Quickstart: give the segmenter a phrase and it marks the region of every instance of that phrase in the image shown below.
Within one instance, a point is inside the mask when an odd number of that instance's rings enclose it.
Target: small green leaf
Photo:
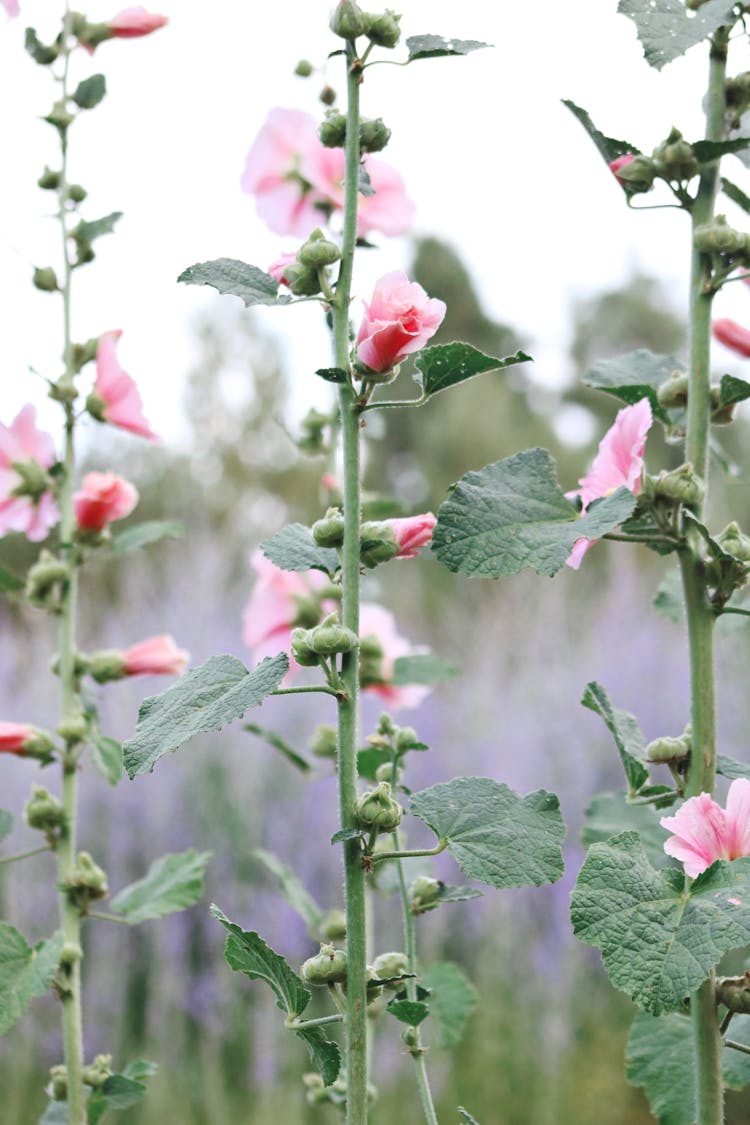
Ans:
[[[617,140],[604,135],[595,127],[587,111],[580,107],[570,100],[563,99],[562,103],[570,110],[586,131],[607,165],[620,156],[627,154],[640,155],[640,151],[638,147],[626,141]]]
[[[744,380],[727,374],[722,377],[720,384],[720,405],[725,406],[740,402],[750,398],[750,384]]]
[[[93,761],[96,767],[112,787],[117,785],[123,775],[123,752],[122,745],[114,739],[99,735],[93,740],[92,755]]]
[[[430,34],[407,37],[406,44],[409,54],[408,62],[424,59],[441,57],[465,55],[479,49],[486,48],[493,45],[477,41],[452,39]]]
[[[600,716],[604,721],[616,744],[631,793],[637,793],[649,779],[649,771],[643,760],[645,749],[645,740],[634,716],[627,712],[613,708],[604,688],[595,682],[590,682],[586,687],[581,701],[582,705]]]
[[[375,781],[376,771],[380,766],[392,761],[390,752],[372,747],[367,747],[357,752],[357,772],[359,777],[368,780]]]
[[[323,1028],[319,1026],[315,1026],[307,1028],[295,1028],[297,1036],[304,1041],[313,1063],[321,1075],[325,1086],[330,1086],[336,1081],[341,1067],[341,1052],[337,1043],[328,1039]]]
[[[325,368],[317,369],[315,373],[325,381],[336,384],[347,384],[347,372],[340,368],[333,367],[331,368]]]
[[[74,102],[82,109],[91,109],[100,103],[106,94],[106,83],[105,76],[101,74],[95,74],[81,81],[72,96]]]
[[[397,657],[394,662],[394,667],[391,679],[392,684],[398,686],[414,684],[433,685],[454,677],[458,674],[458,668],[441,660],[430,653],[408,655],[410,656]]]
[[[285,757],[289,762],[303,773],[308,773],[312,768],[310,763],[307,759],[292,748],[275,732],[252,723],[244,725],[244,729],[262,739]]]
[[[113,232],[116,224],[122,216],[122,212],[117,211],[110,214],[99,219],[88,222],[81,222],[72,233],[74,238],[81,242],[90,243],[102,236]]]
[[[654,417],[670,425],[670,415],[660,403],[657,394],[658,388],[676,373],[684,374],[684,365],[672,356],[656,355],[645,348],[613,359],[601,360],[584,376],[584,383],[611,395],[630,405],[638,402],[645,397],[649,399]]]
[[[716,772],[727,779],[734,780],[740,778],[746,778],[750,779],[750,765],[736,760],[731,757],[722,754],[717,755],[716,766]]]
[[[447,841],[448,850],[466,876],[499,888],[532,885],[537,886],[557,881],[563,873],[561,846],[565,831],[557,797],[543,789],[521,798],[505,785],[488,778],[460,777],[413,794],[410,800],[410,811],[430,826],[440,840]]]
[[[6,837],[12,830],[14,819],[12,814],[5,810],[0,809],[0,841]]]
[[[715,538],[713,538],[706,526],[697,519],[689,509],[683,510],[683,521],[696,528],[704,540],[712,557],[717,561],[726,563],[730,567],[736,567],[736,561],[734,556],[725,551]]]
[[[750,859],[741,858],[730,863],[717,861],[687,888],[682,869],[670,868],[658,871],[651,865],[637,833],[627,831],[603,843],[591,844],[571,898],[571,913],[575,934],[585,943],[599,947],[611,982],[651,1014],[681,1010],[687,997],[699,987],[726,952],[750,943]]]
[[[107,1111],[128,1109],[139,1102],[145,1096],[147,1087],[142,1082],[136,1081],[122,1074],[113,1074],[106,1079],[102,1087],[92,1092],[87,1105],[89,1125],[95,1125]]]
[[[750,145],[750,138],[744,137],[736,137],[729,140],[716,141],[700,140],[692,144],[693,151],[698,161],[705,164],[716,160],[725,155],[742,151]]]
[[[464,1125],[479,1125],[479,1123],[465,1108],[458,1106],[458,1112]]]
[[[418,373],[414,376],[424,396],[431,396],[483,373],[524,362],[533,362],[532,358],[520,350],[513,355],[502,359],[486,355],[471,345],[461,342],[454,342],[444,345],[438,345],[424,349],[416,354],[414,358]]]
[[[452,962],[436,962],[425,971],[422,979],[430,991],[430,1011],[437,1025],[437,1036],[439,1045],[444,1048],[453,1048],[461,1041],[468,1019],[479,1003],[479,994],[460,966]]]
[[[732,0],[710,0],[688,17],[683,0],[619,0],[618,12],[629,17],[634,21],[646,60],[651,66],[659,70],[711,35],[721,26],[734,24]]]
[[[310,936],[315,939],[319,936],[321,925],[324,917],[323,912],[291,869],[273,854],[262,849],[255,849],[252,854],[277,878],[282,897],[303,920]]]
[[[135,1059],[126,1065],[122,1071],[123,1076],[138,1082],[143,1082],[148,1078],[154,1075],[158,1069],[158,1065],[150,1060],[140,1059]]]
[[[268,539],[260,542],[260,548],[263,553],[279,569],[300,573],[310,569],[318,569],[332,576],[341,566],[336,549],[318,547],[313,540],[310,528],[297,522],[284,528]]]
[[[387,1005],[387,1011],[400,1021],[410,1026],[418,1026],[429,1014],[430,1010],[427,1004],[417,1001],[403,1000],[395,999]]]
[[[239,718],[278,688],[289,667],[289,660],[285,652],[265,659],[251,672],[236,658],[230,655],[212,656],[203,664],[189,672],[161,694],[147,698],[141,705],[134,737],[124,744],[124,761],[129,777],[152,771],[155,764],[164,754],[175,750],[197,734],[217,729]]]
[[[0,1035],[9,1030],[23,1014],[33,998],[44,995],[49,990],[58,967],[63,941],[60,933],[32,948],[15,928],[8,924],[0,922]]]
[[[514,574],[529,566],[540,574],[552,576],[564,565],[576,541],[581,538],[596,539],[613,530],[631,515],[636,502],[632,493],[625,487],[592,504],[584,515],[565,497],[556,480],[554,463],[547,450],[531,449],[467,474],[454,487],[451,495],[440,508],[432,542],[432,550],[449,570],[479,577],[499,577]]]
[[[652,805],[639,805],[628,803],[623,791],[613,793],[602,793],[593,798],[586,810],[581,839],[586,846],[607,840],[626,831],[634,831],[638,833],[648,858],[654,867],[666,867],[671,861],[662,847],[669,834],[659,824],[659,814]]]
[[[347,829],[342,829],[333,834],[330,841],[331,845],[341,842],[343,842],[357,838],[363,839],[364,835],[362,829],[352,828],[345,828]]]
[[[166,538],[180,538],[184,533],[184,525],[175,520],[161,521],[154,520],[145,522],[129,528],[117,534],[113,539],[112,548],[114,555],[119,556],[155,543]]]
[[[310,993],[282,956],[271,949],[255,931],[246,932],[229,920],[217,906],[211,905],[210,912],[229,932],[225,952],[227,961],[232,969],[242,972],[251,980],[265,980],[275,993],[278,1007],[292,1017],[301,1015],[310,1000]]]
[[[25,585],[24,581],[0,565],[0,591],[8,593],[16,592],[23,589]]]
[[[275,278],[256,267],[233,258],[221,258],[216,260],[196,264],[186,269],[178,278],[178,282],[195,285],[207,285],[217,289],[220,294],[239,296],[247,307],[258,305],[285,305],[291,301],[291,297],[278,294],[279,283]]]
[[[436,905],[453,902],[466,901],[483,896],[483,892],[477,888],[466,885],[453,886],[442,884],[440,888],[436,902]]]
[[[25,49],[34,60],[41,65],[49,65],[56,60],[59,51],[54,47],[44,45],[39,39],[35,30],[28,26],[25,30]]]
[[[726,196],[730,199],[748,214],[750,214],[750,197],[732,182],[722,175],[721,180],[721,189]]]
[[[122,889],[111,902],[112,911],[122,914],[128,923],[135,924],[183,910],[197,902],[203,893],[204,888],[203,879],[207,865],[211,857],[211,852],[200,852],[190,849],[183,853],[171,854],[162,857],[152,863],[146,876]]]

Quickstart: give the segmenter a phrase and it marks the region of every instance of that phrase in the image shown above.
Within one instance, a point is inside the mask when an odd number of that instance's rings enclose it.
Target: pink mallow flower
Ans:
[[[362,162],[370,178],[374,194],[358,196],[357,235],[364,238],[371,232],[378,232],[388,236],[397,236],[407,233],[412,223],[415,209],[413,202],[407,196],[404,181],[398,172],[386,162],[367,155]],[[304,154],[300,166],[301,174],[335,210],[343,211],[345,198],[345,154],[342,148],[330,148],[320,145]]]
[[[59,512],[52,493],[45,489],[43,471],[49,468],[56,460],[54,445],[50,436],[36,428],[36,410],[31,404],[24,406],[8,428],[0,423],[0,537],[12,531],[21,532],[29,539],[36,542],[45,539],[50,528],[58,522]],[[34,491],[34,481],[39,478],[39,493]]]
[[[694,878],[704,871],[716,860],[732,860],[744,856],[750,856],[750,780],[742,778],[733,781],[729,788],[725,811],[707,792],[688,799],[673,817],[661,817],[660,825],[674,834],[664,844],[664,852],[682,862],[687,875]]]
[[[27,754],[27,743],[33,739],[35,734],[35,728],[28,724],[7,722],[0,722],[0,752],[22,755]]]
[[[141,6],[131,6],[121,11],[107,22],[113,38],[131,38],[145,36],[159,29],[168,23],[168,16],[150,13]]]
[[[429,297],[419,283],[410,282],[404,271],[392,271],[377,282],[369,305],[364,301],[365,312],[356,338],[356,351],[361,362],[373,371],[381,373],[390,370],[406,356],[419,350],[436,332],[445,316],[446,306],[443,301]]]
[[[78,526],[82,531],[100,532],[111,522],[125,518],[132,512],[138,501],[138,492],[132,484],[111,472],[100,473],[92,472],[84,477],[80,490],[73,495],[75,515]]]
[[[19,0],[0,0],[0,2],[5,9],[10,18],[18,16],[20,12]]]
[[[579,480],[580,488],[566,494],[570,499],[580,495],[583,513],[594,500],[610,495],[620,487],[625,486],[637,496],[642,486],[643,458],[646,438],[653,421],[649,399],[645,398],[619,411],[613,424],[603,438],[589,474]],[[567,562],[568,566],[577,570],[580,566],[583,556],[595,540],[581,538],[575,543]]]
[[[750,357],[750,329],[746,328],[729,318],[715,319],[712,323],[713,336],[722,344],[739,355],[746,358]]]
[[[99,340],[96,358],[96,378],[93,391],[87,401],[87,409],[96,418],[143,437],[158,441],[159,437],[151,429],[143,413],[143,403],[135,381],[122,368],[116,354],[117,341],[122,334],[121,330],[113,330],[104,333]]]
[[[428,513],[402,518],[396,518],[384,521],[391,529],[399,549],[397,557],[406,559],[415,558],[420,548],[429,544],[437,519],[433,513]]]
[[[267,273],[281,284],[289,285],[285,275],[285,271],[290,264],[297,261],[296,253],[292,252],[282,252],[279,257],[270,264],[267,269]]]
[[[181,675],[185,669],[189,660],[189,653],[177,647],[173,638],[169,635],[158,635],[143,640],[131,646],[122,653],[123,667],[123,675],[130,676],[145,674],[160,675]]]
[[[314,570],[299,573],[282,570],[274,565],[258,548],[249,559],[257,577],[243,615],[243,640],[253,651],[253,661],[258,664],[263,658],[286,652],[290,659],[290,669],[287,680],[298,667],[291,655],[291,631],[298,625],[313,626],[327,607],[333,608],[333,603],[324,602],[318,613],[316,607],[317,591],[329,583],[322,571]]]
[[[375,603],[363,603],[360,608],[360,625],[362,681],[362,689],[379,696],[391,710],[410,709],[419,706],[432,689],[426,685],[394,685],[391,681],[393,676],[395,660],[400,657],[426,652],[425,647],[414,647],[397,632],[395,619],[389,611]]]

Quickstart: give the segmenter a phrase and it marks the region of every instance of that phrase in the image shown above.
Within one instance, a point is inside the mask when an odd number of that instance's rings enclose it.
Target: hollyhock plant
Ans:
[[[649,399],[645,398],[619,411],[614,422],[601,442],[589,473],[579,481],[580,488],[566,494],[569,498],[580,497],[583,514],[592,501],[609,495],[620,487],[625,486],[636,495],[641,491],[644,451],[646,439],[653,420]],[[586,552],[595,541],[582,538],[575,543],[566,564],[577,571]]]
[[[359,360],[373,372],[382,373],[391,369],[406,356],[419,350],[436,332],[445,316],[446,304],[437,298],[429,298],[422,286],[415,282],[410,282],[404,271],[396,270],[384,276],[377,282],[369,305],[364,301],[365,312],[356,337],[356,350]]]
[[[391,710],[413,709],[420,705],[432,689],[425,685],[393,685],[392,680],[396,658],[428,651],[423,647],[414,647],[398,633],[394,616],[383,607],[375,603],[363,603],[360,608],[360,627],[362,671],[362,690],[377,695]]]
[[[31,725],[22,723],[0,722],[0,752],[11,753],[25,756],[27,743],[34,737],[35,730]]]
[[[143,403],[135,381],[122,368],[116,354],[117,341],[122,334],[122,330],[113,330],[104,333],[100,338],[96,358],[96,378],[93,391],[87,401],[87,409],[96,418],[154,441],[160,440],[150,427],[143,413]]]
[[[358,237],[365,237],[372,232],[378,232],[388,236],[397,236],[407,233],[413,220],[414,204],[407,196],[404,181],[398,172],[386,162],[368,155],[362,161],[369,176],[374,194],[359,197],[357,225]],[[301,162],[302,176],[337,210],[342,210],[344,205],[345,158],[343,149],[325,147],[321,145],[319,149],[313,149],[304,156]]]
[[[715,338],[722,344],[739,355],[746,358],[750,358],[750,330],[729,318],[712,320],[712,331]]]
[[[743,856],[750,856],[750,780],[740,778],[731,782],[728,792],[725,810],[706,792],[686,801],[673,817],[661,817],[660,824],[674,834],[664,843],[664,852],[682,862],[687,875],[694,878],[704,871],[716,860],[733,860]]]
[[[10,18],[18,16],[20,12],[19,0],[0,0],[1,3]]]
[[[281,284],[289,285],[285,275],[286,268],[292,263],[297,261],[296,253],[292,252],[282,252],[279,257],[270,264],[267,269],[268,274]]]
[[[636,158],[635,154],[631,153],[627,153],[615,159],[609,163],[610,170],[622,185],[625,186],[625,182],[618,174],[622,168],[626,167],[633,162]]]
[[[418,550],[430,543],[437,519],[433,513],[428,512],[423,514],[402,518],[396,518],[385,521],[392,531],[399,548],[397,558],[409,559],[417,557]]]
[[[122,653],[123,667],[123,674],[127,676],[144,675],[182,675],[189,661],[189,654],[186,650],[180,649],[170,635],[163,634],[147,638],[131,646]]]
[[[132,484],[111,472],[100,473],[93,472],[86,475],[82,482],[81,489],[74,494],[73,501],[76,519],[79,529],[84,531],[101,532],[108,523],[125,518],[133,511],[138,501],[138,492]]]
[[[243,615],[243,640],[253,651],[253,658],[256,663],[265,657],[284,651],[290,656],[290,677],[297,666],[291,655],[291,633],[293,628],[299,625],[309,626],[318,622],[323,611],[315,593],[329,583],[321,571],[315,570],[299,573],[278,569],[258,548],[251,556],[250,561],[257,578]],[[323,608],[332,608],[332,604],[324,601]]]
[[[56,459],[53,441],[50,436],[36,427],[36,411],[33,405],[25,405],[8,428],[0,423],[0,537],[12,531],[21,532],[34,543],[45,539],[50,529],[58,522],[59,512],[54,497],[47,487],[44,470],[49,469]]]
[[[151,13],[141,6],[131,6],[119,12],[109,21],[112,37],[119,38],[131,38],[145,36],[159,29],[168,23],[168,16]]]

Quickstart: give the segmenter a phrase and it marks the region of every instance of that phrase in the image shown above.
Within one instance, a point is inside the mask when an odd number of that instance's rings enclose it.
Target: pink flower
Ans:
[[[291,655],[291,632],[299,623],[309,627],[317,623],[327,606],[333,607],[331,602],[318,603],[316,591],[327,584],[327,578],[321,571],[315,570],[300,573],[285,571],[277,567],[258,549],[251,556],[250,561],[257,578],[243,615],[243,640],[253,651],[254,663],[283,651],[290,657],[290,677],[297,667]]]
[[[84,477],[81,488],[73,497],[76,520],[80,529],[86,531],[101,532],[108,523],[125,518],[132,512],[138,501],[138,493],[135,487],[127,481],[111,472],[102,473],[92,472]]]
[[[364,163],[375,194],[366,196],[360,194],[358,201],[357,233],[362,238],[373,230],[389,236],[405,234],[410,228],[414,213],[414,205],[407,195],[405,185],[399,173],[387,163],[371,156],[365,156]],[[337,210],[343,210],[345,198],[344,182],[345,176],[345,154],[341,148],[328,148],[320,145],[303,156],[301,163],[302,176]]]
[[[164,26],[169,21],[166,16],[149,13],[141,6],[133,6],[122,10],[109,21],[109,27],[113,37],[128,38],[145,36]]]
[[[618,174],[619,170],[631,163],[636,159],[636,155],[632,153],[628,153],[617,158],[609,163],[609,168],[610,170],[621,185],[625,186],[625,182]]]
[[[18,16],[20,12],[19,0],[0,0],[7,13],[10,18]]]
[[[282,284],[289,285],[285,275],[285,270],[291,263],[297,260],[296,253],[292,252],[282,252],[278,258],[268,266],[267,273]]]
[[[93,394],[87,404],[90,411],[95,417],[136,434],[156,441],[161,440],[151,429],[144,416],[142,400],[135,381],[122,368],[116,355],[116,344],[122,333],[120,329],[104,332],[99,341],[96,359],[96,377]]]
[[[705,792],[686,801],[673,817],[661,817],[660,824],[674,834],[664,844],[665,853],[683,862],[687,876],[694,878],[709,867],[716,859],[731,860],[744,856],[750,856],[750,781],[743,778],[732,781],[729,788],[725,811]]]
[[[443,301],[429,297],[419,284],[410,282],[404,271],[393,271],[377,281],[370,305],[364,302],[365,311],[356,340],[357,355],[363,364],[377,372],[386,372],[407,355],[417,351],[433,336],[445,316],[446,306]]]
[[[393,710],[416,708],[430,692],[430,687],[425,685],[394,685],[390,682],[393,677],[395,660],[399,657],[425,652],[423,647],[414,648],[407,640],[398,634],[394,617],[389,611],[374,603],[363,603],[360,608],[360,638],[367,651],[366,638],[374,640],[381,650],[380,663],[376,676],[364,675],[362,681],[362,689],[377,695]],[[367,655],[363,653],[366,664],[370,662]]]
[[[123,674],[129,676],[144,674],[156,674],[181,675],[189,660],[189,653],[178,648],[173,638],[169,635],[158,635],[143,640],[133,645],[122,653],[123,665]]]
[[[21,532],[34,542],[45,539],[50,528],[58,522],[59,512],[52,493],[44,488],[43,470],[48,469],[56,460],[54,446],[50,436],[36,428],[36,412],[33,405],[26,405],[19,413],[9,427],[0,424],[0,536],[12,531]],[[35,495],[33,483],[35,478],[41,478],[39,484],[40,492]],[[25,488],[31,491],[24,493],[20,491]]]
[[[592,501],[609,495],[621,486],[625,486],[636,495],[641,491],[644,449],[647,435],[653,420],[649,399],[645,398],[619,411],[612,426],[602,440],[589,473],[579,481],[580,489],[566,494],[569,498],[580,496],[584,513]],[[570,567],[577,570],[585,553],[595,541],[582,538],[575,543],[567,562]]]
[[[744,357],[750,357],[750,330],[742,326],[733,320],[728,318],[717,319],[712,322],[712,329],[714,337],[727,348]]]
[[[437,520],[433,513],[429,513],[403,518],[397,518],[385,521],[392,530],[396,541],[399,547],[397,558],[413,558],[417,556],[418,549],[429,544]]]
[[[5,722],[0,722],[0,752],[22,755],[26,754],[26,743],[34,737],[35,729],[28,724]]]

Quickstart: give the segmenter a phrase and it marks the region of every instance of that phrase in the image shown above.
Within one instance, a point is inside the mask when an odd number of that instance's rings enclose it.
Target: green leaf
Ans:
[[[317,369],[315,373],[324,380],[336,384],[347,384],[347,373],[343,369],[334,367],[332,368],[325,368]]]
[[[8,924],[0,922],[0,1035],[9,1030],[23,1014],[32,999],[48,992],[58,967],[63,941],[60,933],[32,948],[15,928]]]
[[[441,884],[435,906],[439,905],[443,903],[465,901],[484,896],[483,892],[477,888],[465,885],[452,886]]]
[[[395,999],[387,1005],[387,1011],[400,1021],[410,1026],[418,1026],[429,1014],[430,1010],[427,1004],[417,1001]]]
[[[123,1076],[138,1082],[142,1082],[156,1073],[159,1065],[149,1060],[141,1059],[135,1059],[126,1065],[122,1071]]]
[[[727,779],[734,780],[740,778],[746,778],[750,779],[750,765],[736,760],[731,757],[722,754],[717,755],[716,766],[716,772]]]
[[[397,686],[413,684],[432,685],[454,677],[458,674],[458,668],[441,660],[430,653],[397,657],[394,662],[394,666],[391,682]]]
[[[652,867],[636,832],[625,832],[604,843],[591,844],[572,896],[571,910],[574,932],[584,943],[600,947],[610,982],[627,993],[641,1007],[655,1015],[682,1009],[686,998],[700,986],[725,953],[750,942],[750,859],[715,863],[686,889],[683,870],[674,868],[658,871]]]
[[[341,842],[345,842],[356,838],[363,839],[364,837],[364,833],[362,829],[356,828],[345,828],[347,829],[342,829],[333,834],[330,840],[331,845]]]
[[[581,839],[586,846],[603,841],[627,831],[638,833],[649,861],[656,867],[666,867],[671,861],[662,847],[669,834],[659,824],[660,814],[650,805],[634,805],[626,801],[624,791],[604,793],[594,797],[586,810]]]
[[[297,1036],[304,1041],[313,1063],[320,1073],[325,1086],[330,1086],[336,1081],[341,1067],[341,1052],[337,1043],[328,1039],[323,1028],[319,1026],[315,1026],[308,1028],[299,1028],[295,1029]]]
[[[608,137],[601,133],[594,125],[587,111],[580,107],[570,100],[563,99],[562,103],[570,110],[586,131],[607,165],[620,156],[627,154],[640,155],[640,149],[629,142]]]
[[[14,818],[10,812],[0,809],[0,841],[6,837],[12,830]]]
[[[16,592],[23,589],[25,585],[24,581],[6,569],[0,566],[0,591],[8,593]]]
[[[557,797],[543,789],[521,798],[505,785],[488,778],[476,777],[459,777],[418,792],[410,798],[410,811],[429,825],[441,841],[447,841],[448,850],[466,876],[499,888],[530,885],[537,886],[556,881],[564,873],[561,846],[565,831]]]
[[[279,752],[293,765],[303,773],[309,772],[312,768],[310,762],[303,756],[293,749],[275,732],[255,724],[245,724],[244,729],[262,739]]]
[[[246,932],[229,920],[217,906],[211,905],[210,912],[229,932],[225,950],[226,960],[232,969],[242,972],[251,980],[265,980],[275,993],[278,1007],[292,1018],[301,1015],[310,1000],[310,993],[282,956],[273,951],[254,931]]]
[[[697,519],[689,509],[683,510],[683,521],[693,526],[700,534],[704,540],[712,557],[719,562],[723,562],[733,568],[737,565],[734,556],[725,551],[715,538],[714,539],[706,526]]]
[[[207,285],[217,289],[220,294],[239,296],[247,307],[258,305],[285,305],[291,301],[291,297],[284,295],[278,296],[279,281],[256,267],[232,258],[221,258],[214,260],[196,264],[188,268],[179,275],[177,282],[195,285]]]
[[[374,188],[368,171],[365,164],[362,161],[359,165],[357,189],[359,194],[366,198],[374,196],[376,193]]]
[[[692,144],[693,151],[698,161],[705,164],[716,160],[725,155],[742,151],[750,145],[750,138],[744,137],[736,137],[729,140],[716,141],[700,140]]]
[[[89,1125],[95,1125],[108,1110],[122,1110],[127,1109],[138,1103],[144,1097],[147,1088],[143,1083],[121,1074],[113,1074],[108,1077],[101,1088],[94,1090],[89,1098],[87,1107]]]
[[[456,1046],[462,1038],[467,1021],[479,1002],[479,994],[460,966],[452,962],[436,962],[423,973],[422,980],[430,990],[430,1012],[436,1021],[438,1042],[441,1047],[450,1049]]]
[[[102,101],[106,93],[106,83],[105,76],[101,74],[95,74],[80,82],[72,97],[74,101],[80,108],[87,109],[93,108]]]
[[[722,377],[719,388],[720,392],[720,405],[725,406],[740,402],[750,398],[750,384],[742,379],[727,374]]]
[[[502,359],[486,355],[471,345],[461,342],[455,342],[444,345],[437,345],[423,350],[416,354],[414,358],[418,373],[414,377],[421,389],[424,396],[431,396],[483,373],[524,362],[533,362],[532,358],[520,350],[513,355]]]
[[[547,450],[531,449],[467,474],[454,486],[452,494],[441,506],[432,540],[432,550],[449,570],[475,576],[498,577],[509,575],[531,566],[538,574],[552,576],[564,565],[576,541],[581,538],[596,539],[615,528],[632,513],[636,499],[625,487],[593,503],[584,515],[565,497],[556,481],[554,463]]]
[[[77,226],[73,232],[74,238],[79,241],[89,243],[106,234],[113,233],[116,224],[122,216],[122,212],[117,211],[110,214],[99,219],[88,222],[82,222]]]
[[[612,735],[618,750],[631,793],[637,793],[649,779],[649,771],[643,760],[645,749],[645,740],[634,716],[627,712],[613,708],[604,687],[595,682],[591,682],[586,685],[581,704],[601,717]]]
[[[380,765],[388,763],[392,760],[390,752],[372,747],[367,747],[357,752],[357,771],[358,777],[371,781],[375,780],[376,771]]]
[[[114,537],[112,545],[113,552],[117,557],[125,554],[157,542],[165,538],[180,538],[184,533],[184,525],[177,521],[170,520],[164,521],[147,521],[129,528],[121,532]]]
[[[451,39],[436,35],[426,34],[406,38],[406,44],[409,54],[408,62],[424,59],[441,57],[465,55],[479,49],[492,46],[483,42],[468,40]]]
[[[123,748],[119,742],[111,738],[99,735],[93,740],[92,756],[95,766],[112,787],[117,785],[123,774]]]
[[[458,1112],[464,1125],[479,1125],[475,1118],[466,1110],[462,1107],[458,1106]]]
[[[732,0],[710,0],[688,17],[683,0],[620,0],[617,11],[635,21],[638,37],[643,47],[646,61],[658,70],[704,40],[721,26],[734,24]]]
[[[332,576],[341,566],[336,549],[318,547],[313,540],[310,528],[297,522],[285,527],[274,535],[260,543],[260,548],[265,556],[280,569],[299,573],[311,569],[318,569]]]
[[[649,399],[654,417],[666,424],[671,423],[670,415],[660,403],[657,396],[658,388],[677,372],[684,374],[684,365],[672,356],[656,355],[645,348],[613,359],[601,360],[584,376],[584,383],[611,395],[630,405],[638,402],[645,397]]]
[[[289,660],[285,652],[265,659],[251,672],[236,658],[230,655],[216,655],[186,674],[162,693],[148,698],[141,704],[134,738],[124,744],[124,761],[129,777],[152,771],[155,764],[164,754],[175,750],[197,734],[217,729],[239,718],[278,688],[289,667]]]
[[[324,915],[320,908],[291,869],[273,854],[262,849],[255,849],[252,854],[277,878],[282,897],[303,920],[310,936],[315,939],[319,934]]]
[[[111,902],[112,911],[122,914],[128,923],[135,924],[183,910],[197,902],[204,891],[203,877],[212,853],[190,849],[183,853],[171,854],[162,857],[152,863],[146,876],[122,889]]]
[[[747,213],[750,214],[750,197],[732,182],[722,175],[721,180],[721,189],[725,195]]]

